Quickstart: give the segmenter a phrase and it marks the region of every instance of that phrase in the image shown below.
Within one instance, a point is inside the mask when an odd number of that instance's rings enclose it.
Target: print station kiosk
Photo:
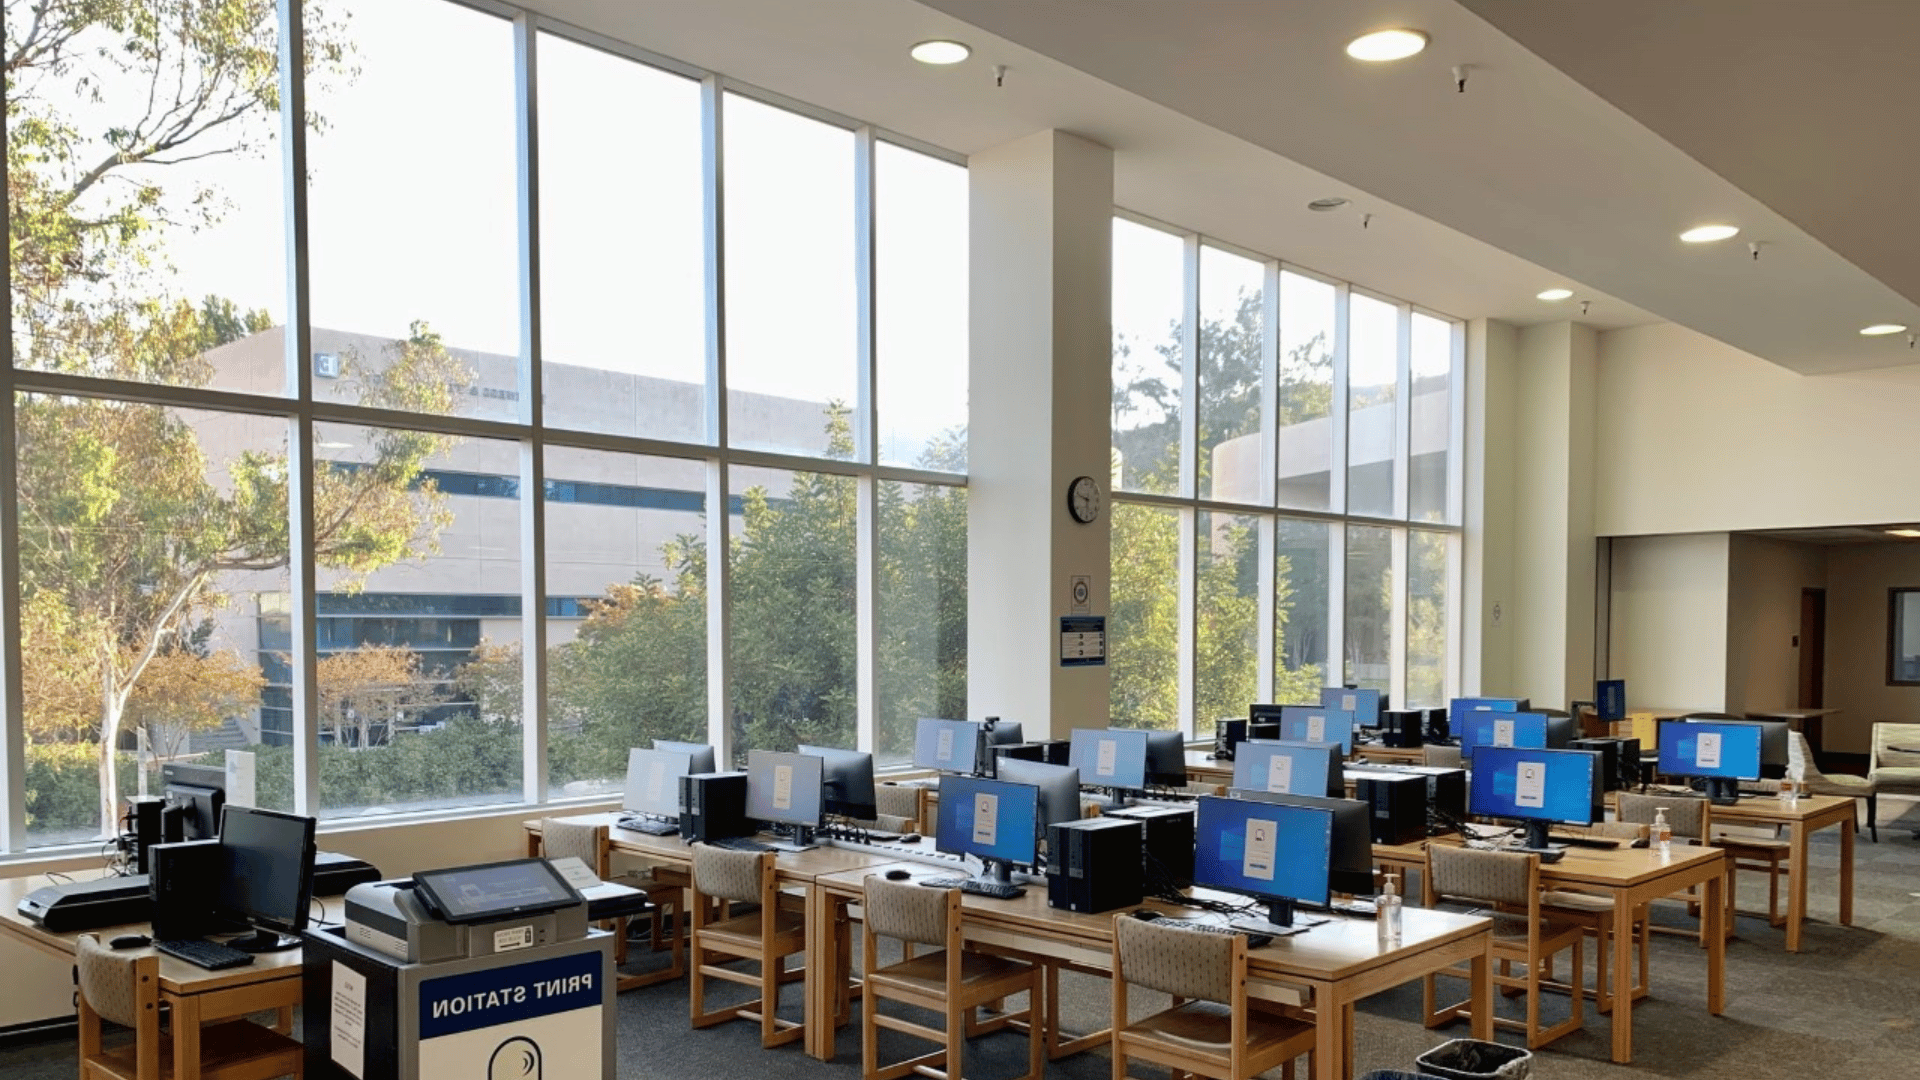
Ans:
[[[611,1080],[614,1060],[613,936],[589,927],[588,904],[552,864],[540,859],[524,859],[479,866],[419,872],[410,880],[361,884],[347,893],[345,927],[308,930],[305,940],[303,1033],[307,1078],[327,1080]]]

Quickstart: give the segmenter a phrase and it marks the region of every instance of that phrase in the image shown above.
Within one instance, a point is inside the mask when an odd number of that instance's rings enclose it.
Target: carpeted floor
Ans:
[[[1534,1075],[1549,1080],[1646,1076],[1762,1080],[1920,1077],[1920,839],[1920,807],[1883,800],[1879,844],[1862,835],[1856,849],[1855,926],[1837,926],[1836,873],[1839,837],[1831,829],[1814,837],[1809,922],[1799,955],[1784,953],[1783,933],[1754,918],[1742,918],[1727,954],[1728,1006],[1720,1018],[1705,1012],[1705,956],[1692,940],[1656,934],[1652,959],[1652,995],[1634,1010],[1635,1063],[1620,1067],[1609,1062],[1610,1028],[1589,1009],[1585,1029],[1535,1053]],[[772,1069],[784,1080],[843,1080],[860,1075],[859,1020],[839,1033],[837,1058],[828,1064],[808,1058],[797,1046],[762,1052],[755,1025],[737,1023],[697,1032],[688,1029],[685,984],[671,983],[622,995],[619,1004],[619,1077],[694,1080],[747,1077]],[[1466,1036],[1465,1023],[1436,1031],[1420,1027],[1421,992],[1417,982],[1363,1001],[1356,1019],[1356,1077],[1372,1069],[1411,1069],[1416,1055],[1450,1038]],[[75,1073],[71,1038],[0,1048],[0,1077],[10,1080],[65,1080]],[[1025,1036],[1003,1032],[969,1044],[967,1075],[974,1080],[1018,1077],[1025,1063]],[[1064,1011],[1070,1030],[1087,1030],[1105,1023],[1109,988],[1103,980],[1069,976],[1063,980]],[[1049,1064],[1046,1075],[1077,1080],[1109,1080],[1112,1063],[1103,1051]],[[889,1060],[921,1052],[924,1045],[883,1032],[882,1055]],[[1743,874],[1742,908],[1765,907],[1764,878]],[[1687,921],[1679,905],[1670,904],[1655,917],[1679,925]],[[784,1015],[797,1018],[799,987],[790,988]],[[1548,1017],[1565,1015],[1565,998],[1547,998]],[[1150,995],[1136,995],[1136,1009],[1157,1008]],[[1519,1001],[1506,1001],[1503,1014],[1518,1015]],[[1136,1077],[1164,1075],[1136,1067]]]

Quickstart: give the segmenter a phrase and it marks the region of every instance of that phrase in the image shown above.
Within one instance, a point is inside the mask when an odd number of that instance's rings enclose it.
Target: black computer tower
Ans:
[[[1248,721],[1241,718],[1221,718],[1216,720],[1216,728],[1211,756],[1216,760],[1234,760],[1236,746],[1247,738]]]
[[[1452,741],[1447,707],[1433,707],[1424,711],[1426,741],[1442,744],[1448,744]]]
[[[1193,882],[1196,806],[1137,805],[1105,811],[1104,816],[1140,821],[1145,827],[1145,854],[1182,888]],[[1150,873],[1147,880],[1154,879]]]
[[[1038,759],[1050,764],[1065,766],[1070,763],[1070,741],[1061,739],[1030,740],[1029,745],[1042,747],[1042,756]]]
[[[681,795],[680,836],[689,841],[706,840],[751,835],[757,828],[746,816],[747,773],[743,772],[692,773],[681,777]]]
[[[229,871],[224,862],[224,849],[218,840],[155,844],[149,850],[152,937],[156,940],[181,940],[202,938],[221,929],[213,916],[217,888]]]
[[[1356,798],[1368,805],[1371,836],[1373,843],[1394,845],[1419,841],[1427,836],[1427,806],[1428,784],[1426,777],[1414,773],[1370,771],[1356,774]]]
[[[1569,741],[1568,749],[1593,752],[1600,755],[1599,767],[1603,791],[1617,790],[1620,786],[1619,760],[1620,748],[1618,741],[1612,738],[1584,738]]]
[[[1139,903],[1143,895],[1142,877],[1145,825],[1141,821],[1107,816],[1054,823],[1048,828],[1047,897],[1051,907],[1085,913],[1105,912]]]
[[[1384,746],[1396,748],[1417,748],[1424,745],[1422,730],[1423,714],[1416,710],[1397,710],[1382,712],[1379,730],[1380,740]]]
[[[987,771],[988,775],[998,777],[998,762],[1003,758],[1009,758],[1045,762],[1045,744],[1030,742],[1023,743],[988,745]]]
[[[164,842],[163,837],[162,815],[166,804],[163,798],[155,796],[134,796],[128,799],[136,873],[150,873],[149,851],[154,845]]]

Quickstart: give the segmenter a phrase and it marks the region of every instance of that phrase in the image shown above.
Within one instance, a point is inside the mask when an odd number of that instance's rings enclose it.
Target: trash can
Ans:
[[[1359,1078],[1359,1080],[1439,1080],[1427,1073],[1415,1073],[1396,1070],[1374,1070]]]
[[[1423,1072],[1445,1080],[1526,1080],[1530,1076],[1532,1055],[1527,1049],[1471,1039],[1456,1039],[1438,1046],[1416,1058],[1415,1065]]]

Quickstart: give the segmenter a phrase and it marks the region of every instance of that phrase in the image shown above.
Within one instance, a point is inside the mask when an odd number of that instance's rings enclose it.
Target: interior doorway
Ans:
[[[1824,707],[1825,637],[1826,631],[1826,590],[1822,588],[1802,588],[1799,639],[1798,708],[1815,709]]]

